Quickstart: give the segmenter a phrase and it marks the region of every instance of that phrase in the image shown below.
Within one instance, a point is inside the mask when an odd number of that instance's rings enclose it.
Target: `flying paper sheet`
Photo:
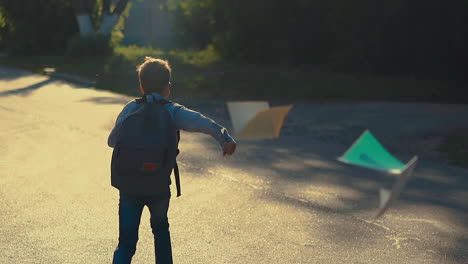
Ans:
[[[270,139],[279,137],[284,121],[287,115],[292,108],[292,105],[269,108],[268,102],[258,101],[260,102],[228,102],[228,108],[237,138],[242,139]]]
[[[393,174],[400,174],[405,167],[403,163],[391,155],[380,143],[371,133],[369,130],[366,130],[353,144],[345,153],[342,157],[338,158],[340,161],[351,164],[368,168],[386,172]]]
[[[264,101],[249,101],[247,102],[228,102],[227,104],[233,126],[235,133],[240,133],[251,119],[259,112],[264,110],[268,110],[270,108],[268,102]]]
[[[417,164],[418,158],[419,157],[415,156],[408,162],[403,171],[399,176],[392,190],[389,195],[384,193],[382,197],[382,191],[381,194],[381,199],[384,201],[381,201],[380,211],[376,214],[375,218],[382,216],[399,196],[409,179],[412,177],[414,169]]]
[[[406,165],[390,154],[371,133],[370,131],[366,130],[338,160],[345,163],[385,172],[397,176],[396,181],[391,191],[384,189],[379,189],[380,204],[380,209],[376,216],[376,218],[380,217],[398,197],[403,190],[407,182],[411,177],[418,160],[417,156],[413,157]]]
[[[388,190],[383,188],[380,188],[379,191],[379,197],[380,199],[379,208],[385,208],[386,204],[387,205],[391,195],[391,191]]]

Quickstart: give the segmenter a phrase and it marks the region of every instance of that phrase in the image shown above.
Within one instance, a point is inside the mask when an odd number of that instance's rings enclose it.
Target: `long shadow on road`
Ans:
[[[26,96],[28,95],[35,90],[36,90],[42,87],[50,84],[56,81],[57,80],[53,79],[49,78],[49,79],[21,88],[12,90],[8,90],[0,92],[0,97],[3,97],[13,95],[19,95]]]
[[[33,75],[32,73],[24,70],[15,68],[0,66],[0,80],[6,80],[10,81]]]
[[[88,98],[81,101],[86,102],[93,102],[99,104],[123,104],[123,105],[129,102],[129,99],[127,98],[113,97],[90,97],[92,98]]]

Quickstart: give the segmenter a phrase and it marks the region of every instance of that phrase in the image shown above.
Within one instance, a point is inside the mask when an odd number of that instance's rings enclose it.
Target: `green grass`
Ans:
[[[242,99],[261,99],[281,101],[346,101],[355,100],[457,102],[467,99],[463,97],[464,87],[460,85],[428,80],[418,80],[410,78],[391,76],[377,76],[366,74],[345,74],[316,69],[294,69],[286,67],[270,67],[251,65],[228,64],[221,60],[215,50],[211,47],[201,51],[185,50],[176,50],[166,51],[149,47],[121,46],[116,48],[115,55],[107,58],[91,57],[76,58],[60,56],[9,57],[0,59],[0,64],[26,69],[34,72],[41,73],[44,67],[54,67],[59,71],[71,73],[96,80],[96,88],[114,91],[131,95],[138,95],[138,82],[135,70],[137,65],[142,62],[145,56],[150,56],[168,59],[173,69],[173,95],[177,97],[202,98]]]

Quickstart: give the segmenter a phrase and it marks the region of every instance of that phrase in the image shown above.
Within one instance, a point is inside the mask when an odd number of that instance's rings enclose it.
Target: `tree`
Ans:
[[[53,52],[59,52],[65,49],[67,42],[76,32],[76,24],[74,20],[73,8],[69,0],[23,0],[19,1],[5,0],[0,0],[0,47],[10,54],[37,54]]]
[[[80,35],[83,37],[87,37],[96,35],[98,33],[104,36],[109,36],[113,28],[117,25],[119,18],[125,9],[129,1],[130,0],[119,0],[115,6],[113,11],[111,13],[111,0],[105,0],[99,1],[102,6],[102,15],[98,32],[96,32],[95,32],[91,16],[92,7],[96,4],[96,0],[73,0],[73,5],[76,19],[78,24]]]

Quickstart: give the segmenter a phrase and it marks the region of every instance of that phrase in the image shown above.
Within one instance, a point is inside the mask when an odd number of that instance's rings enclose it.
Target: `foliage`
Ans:
[[[4,11],[1,5],[0,8],[0,50],[4,49],[5,47],[5,41],[2,39],[4,39],[6,34],[7,34],[7,30],[6,25],[7,27],[7,21],[4,15]]]
[[[82,55],[111,54],[112,48],[123,39],[124,20],[128,15],[131,4],[128,4],[126,9],[120,17],[117,25],[112,32],[112,37],[108,39],[110,43],[104,44],[105,38],[98,36],[91,38],[80,38],[75,36],[78,31],[76,20],[72,5],[72,1],[68,0],[24,0],[20,1],[0,0],[0,48],[6,48],[10,53],[25,54],[39,54],[51,52],[60,52],[66,50],[69,54]],[[85,4],[91,12],[91,17],[96,30],[96,33],[102,21],[102,0],[84,0]],[[97,47],[96,51],[90,50],[92,46]],[[85,49],[82,52],[76,49],[81,47]],[[91,42],[94,38],[97,42],[93,44]],[[67,48],[67,44],[72,45]]]
[[[365,0],[323,0],[319,1],[299,0],[294,1],[282,0],[271,1],[265,0],[169,0],[168,8],[176,15],[178,35],[182,36],[185,44],[195,48],[203,48],[212,43],[224,59],[280,65],[314,65],[325,66],[335,70],[386,73],[399,73],[431,76],[435,73],[445,75],[455,72],[463,74],[462,69],[468,67],[468,28],[464,25],[468,24],[468,1],[464,0],[445,1],[441,0],[383,0],[379,1]]]
[[[150,47],[140,47],[133,45],[128,46],[118,46],[116,49],[116,53],[125,57],[129,61],[136,65],[142,62],[146,56],[150,56],[164,59],[181,67],[187,66],[194,68],[203,68],[216,66],[216,64],[220,62],[220,58],[214,47],[210,45],[206,49],[200,50],[180,50],[176,49],[167,51]]]
[[[74,35],[68,42],[67,47],[67,55],[78,57],[83,56],[108,56],[113,54],[114,48],[113,44],[108,37],[100,35],[95,35],[84,37],[78,34]]]
[[[349,1],[339,0],[333,0],[333,12],[329,24],[334,26],[335,35],[339,43],[331,53],[329,62],[335,67],[349,69],[358,67],[368,71],[376,70],[382,72],[392,73],[405,72],[417,75],[424,73],[428,75],[436,73],[446,73],[457,69],[468,59],[467,52],[461,47],[468,45],[468,32],[464,26],[468,21],[465,14],[468,9],[468,2],[461,0],[455,0],[448,2],[440,0],[415,0],[411,1],[399,0],[384,0],[380,1],[364,0]]]
[[[79,34],[75,34],[67,43],[67,54],[75,57],[84,56],[109,56],[113,54],[115,48],[121,41],[124,37],[123,33],[125,17],[128,17],[131,4],[128,4],[126,9],[121,15],[117,24],[112,31],[111,36],[107,37],[97,33],[91,36],[84,37]],[[102,22],[103,13],[102,4],[103,0],[96,0],[94,1],[88,1],[90,13],[95,32],[98,32]]]
[[[177,31],[179,37],[178,42],[184,46],[199,48],[203,48],[210,44],[214,33],[214,26],[216,21],[214,21],[214,7],[216,0],[168,0],[167,4],[167,8],[174,13]]]
[[[104,36],[98,33],[94,35],[85,37],[80,36],[80,34],[76,34],[67,42],[67,54],[75,57],[84,56],[109,56],[113,54],[115,48],[121,41],[124,37],[123,33],[125,18],[128,17],[131,4],[128,4],[126,9],[121,15],[117,24],[114,28],[110,37]],[[95,30],[95,32],[98,32],[102,21],[103,12],[102,7],[102,0],[97,0],[91,8],[91,16]]]
[[[120,16],[116,26],[113,28],[110,40],[111,45],[115,46],[119,44],[123,40],[124,36],[123,32],[125,28],[125,19],[129,16],[132,5],[130,1],[123,12]],[[96,32],[98,32],[102,22],[102,18],[103,14],[102,5],[103,0],[94,0],[94,5],[90,8],[91,12],[91,18]],[[111,11],[116,7],[111,4]],[[138,0],[136,1],[142,1]]]
[[[212,51],[198,51],[178,50],[166,51],[149,47],[124,46],[117,46],[113,55],[108,57],[98,56],[75,57],[59,56],[10,56],[2,59],[2,65],[22,68],[41,73],[44,67],[53,67],[59,72],[71,73],[98,81],[95,88],[133,95],[138,95],[138,81],[135,67],[142,62],[145,56],[152,56],[168,60],[173,70],[173,95],[177,98],[214,98],[226,100],[258,100],[289,101],[312,101],[357,100],[418,102],[455,103],[468,103],[465,90],[467,85],[457,85],[452,83],[395,76],[381,76],[373,74],[337,73],[324,70],[310,69],[294,69],[290,67],[271,66],[267,67],[259,67],[248,64],[236,65],[221,63],[206,65],[205,62],[212,59]]]
[[[43,1],[31,0],[14,1],[8,0],[0,0],[0,9],[2,14],[0,16],[0,38],[8,51],[12,53],[35,53],[59,51],[64,49],[67,41],[77,30],[75,18],[70,0],[41,0]]]
[[[169,51],[169,55],[173,58],[181,61],[182,63],[199,67],[206,67],[215,65],[220,62],[221,58],[218,52],[214,47],[214,46],[210,44],[204,49],[196,51],[192,50],[173,50]]]

